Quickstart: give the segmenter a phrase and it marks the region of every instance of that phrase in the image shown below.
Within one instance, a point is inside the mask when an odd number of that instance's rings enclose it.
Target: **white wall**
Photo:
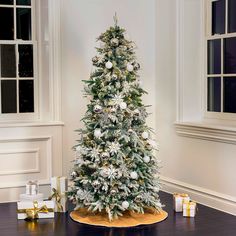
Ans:
[[[144,88],[149,91],[149,95],[145,97],[146,104],[152,104],[153,106],[149,111],[153,113],[149,120],[150,125],[155,128],[155,64],[155,0],[149,0],[149,3],[143,0],[118,0],[64,0],[62,8],[62,72],[62,119],[65,123],[63,134],[64,162],[64,173],[68,174],[71,165],[70,160],[74,159],[74,154],[71,150],[72,146],[75,145],[77,136],[74,130],[82,126],[80,120],[84,115],[88,101],[83,96],[83,85],[82,80],[88,79],[92,68],[91,58],[96,54],[94,47],[97,45],[96,38],[109,27],[113,24],[113,17],[116,11],[118,16],[120,25],[127,29],[129,35],[136,43],[138,47],[137,54],[140,64],[141,62],[142,69],[140,74],[143,81]]]
[[[176,79],[176,74],[179,69],[183,70],[180,79],[185,80],[182,89],[183,94],[178,95],[183,97],[184,116],[190,119],[200,119],[196,115],[192,117],[193,112],[200,111],[201,100],[200,96],[201,82],[200,70],[201,58],[199,53],[201,44],[200,25],[201,21],[200,6],[201,0],[182,0],[178,1],[168,0],[157,0],[157,49],[156,74],[157,84],[156,90],[157,112],[156,117],[157,127],[160,143],[160,157],[163,162],[162,177],[164,184],[164,189],[171,192],[176,191],[184,191],[190,193],[193,198],[205,204],[231,213],[236,214],[236,190],[235,186],[236,178],[235,170],[236,162],[236,146],[234,145],[177,136],[174,124],[178,110],[177,103],[178,99],[176,95],[177,88]],[[176,68],[176,51],[177,53],[175,33],[182,33],[181,37],[183,46],[183,61],[182,68]],[[181,27],[176,25],[176,14],[175,7],[177,2],[183,2],[181,11],[184,11],[183,32],[174,32]],[[189,105],[192,101],[192,106]]]
[[[81,80],[88,78],[91,70],[91,59],[95,54],[94,46],[96,37],[113,23],[112,17],[116,11],[119,17],[120,25],[125,27],[132,38],[138,45],[137,54],[143,68],[141,75],[145,89],[149,91],[149,95],[145,97],[146,103],[154,105],[151,112],[155,112],[149,120],[150,125],[156,128],[161,149],[159,155],[163,162],[163,168],[161,172],[165,191],[184,191],[189,193],[197,200],[205,204],[236,214],[236,188],[234,187],[236,180],[235,168],[236,164],[236,146],[208,141],[181,137],[177,136],[174,124],[176,120],[177,105],[176,90],[176,0],[122,0],[118,1],[112,0],[63,0],[62,15],[62,110],[64,124],[63,137],[64,174],[68,174],[71,165],[70,161],[75,157],[71,149],[77,137],[74,130],[82,126],[80,120],[85,112],[87,101],[83,97]],[[192,14],[188,11],[187,33],[191,34],[191,24],[196,25],[200,18],[192,7]],[[199,49],[195,43],[188,42],[187,48],[191,49],[194,56],[198,55]],[[191,67],[196,68],[195,63],[199,62],[197,57],[191,64],[191,58],[185,58],[188,63],[187,70]],[[193,85],[189,84],[192,90],[200,84],[195,81],[196,77],[188,77],[194,80]],[[199,0],[186,0],[188,4],[195,3]],[[191,52],[187,50],[187,54],[191,56]],[[188,86],[184,89],[188,93]],[[187,105],[189,100],[185,100]]]

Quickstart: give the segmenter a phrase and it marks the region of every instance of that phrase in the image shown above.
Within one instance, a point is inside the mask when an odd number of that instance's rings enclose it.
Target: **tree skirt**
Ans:
[[[134,213],[128,211],[123,214],[123,216],[110,222],[108,218],[106,213],[93,213],[86,210],[88,209],[80,209],[70,213],[70,217],[75,221],[81,223],[97,226],[114,227],[131,227],[141,225],[147,225],[163,221],[164,220],[168,217],[168,213],[164,211],[163,210],[157,213],[155,213],[148,211],[143,214]]]

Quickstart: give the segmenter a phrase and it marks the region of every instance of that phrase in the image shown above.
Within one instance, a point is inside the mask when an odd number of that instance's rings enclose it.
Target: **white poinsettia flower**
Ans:
[[[90,152],[91,157],[93,158],[97,158],[99,156],[100,152],[99,153],[99,148],[93,148]]]
[[[111,142],[109,146],[108,147],[110,153],[113,154],[117,153],[119,151],[121,146],[120,145],[118,142]]]
[[[112,98],[110,103],[112,103],[109,105],[118,105],[122,103],[123,101],[123,96],[120,94],[116,94],[116,96],[115,94],[113,98]]]

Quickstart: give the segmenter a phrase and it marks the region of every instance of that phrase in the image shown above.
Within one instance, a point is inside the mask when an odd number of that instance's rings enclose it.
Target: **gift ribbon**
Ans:
[[[53,209],[51,208],[47,208],[47,206],[45,205],[41,206],[43,207],[38,208],[38,203],[39,202],[35,201],[33,203],[33,208],[25,209],[21,209],[17,210],[17,213],[22,213],[26,214],[26,218],[24,219],[28,220],[32,220],[37,219],[39,218],[38,213],[44,213],[46,214],[50,212],[53,212]]]
[[[190,196],[188,194],[182,193],[174,193],[174,195],[173,193],[174,197],[183,197],[184,198]]]
[[[192,201],[188,202],[190,201],[184,201],[184,203],[186,206],[186,216],[189,217],[190,217],[190,214],[191,206],[195,206],[196,208],[196,202]]]
[[[50,200],[54,198],[55,200],[55,202],[59,211],[61,212],[63,211],[63,207],[61,203],[61,199],[64,194],[60,194],[59,191],[54,188],[52,188],[53,193],[48,199]]]

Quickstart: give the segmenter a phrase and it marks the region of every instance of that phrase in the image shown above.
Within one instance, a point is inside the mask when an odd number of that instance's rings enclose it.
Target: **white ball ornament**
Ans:
[[[136,171],[134,171],[130,173],[130,177],[133,179],[137,179],[138,177],[138,175]]]
[[[127,108],[127,104],[125,102],[121,102],[120,104],[120,108],[123,110]]]
[[[108,63],[107,61],[105,65],[107,69],[111,69],[113,66],[113,65],[109,60]]]
[[[149,135],[148,132],[144,131],[142,134],[142,138],[144,139],[148,139]]]
[[[133,65],[128,63],[127,66],[127,70],[130,72],[132,72],[134,68]]]
[[[148,156],[144,156],[143,160],[145,163],[149,163],[150,161],[150,157]]]
[[[129,202],[127,201],[123,201],[122,203],[122,207],[125,209],[127,209],[129,206]]]
[[[96,138],[100,138],[102,136],[101,129],[95,129],[94,131],[94,135]]]

